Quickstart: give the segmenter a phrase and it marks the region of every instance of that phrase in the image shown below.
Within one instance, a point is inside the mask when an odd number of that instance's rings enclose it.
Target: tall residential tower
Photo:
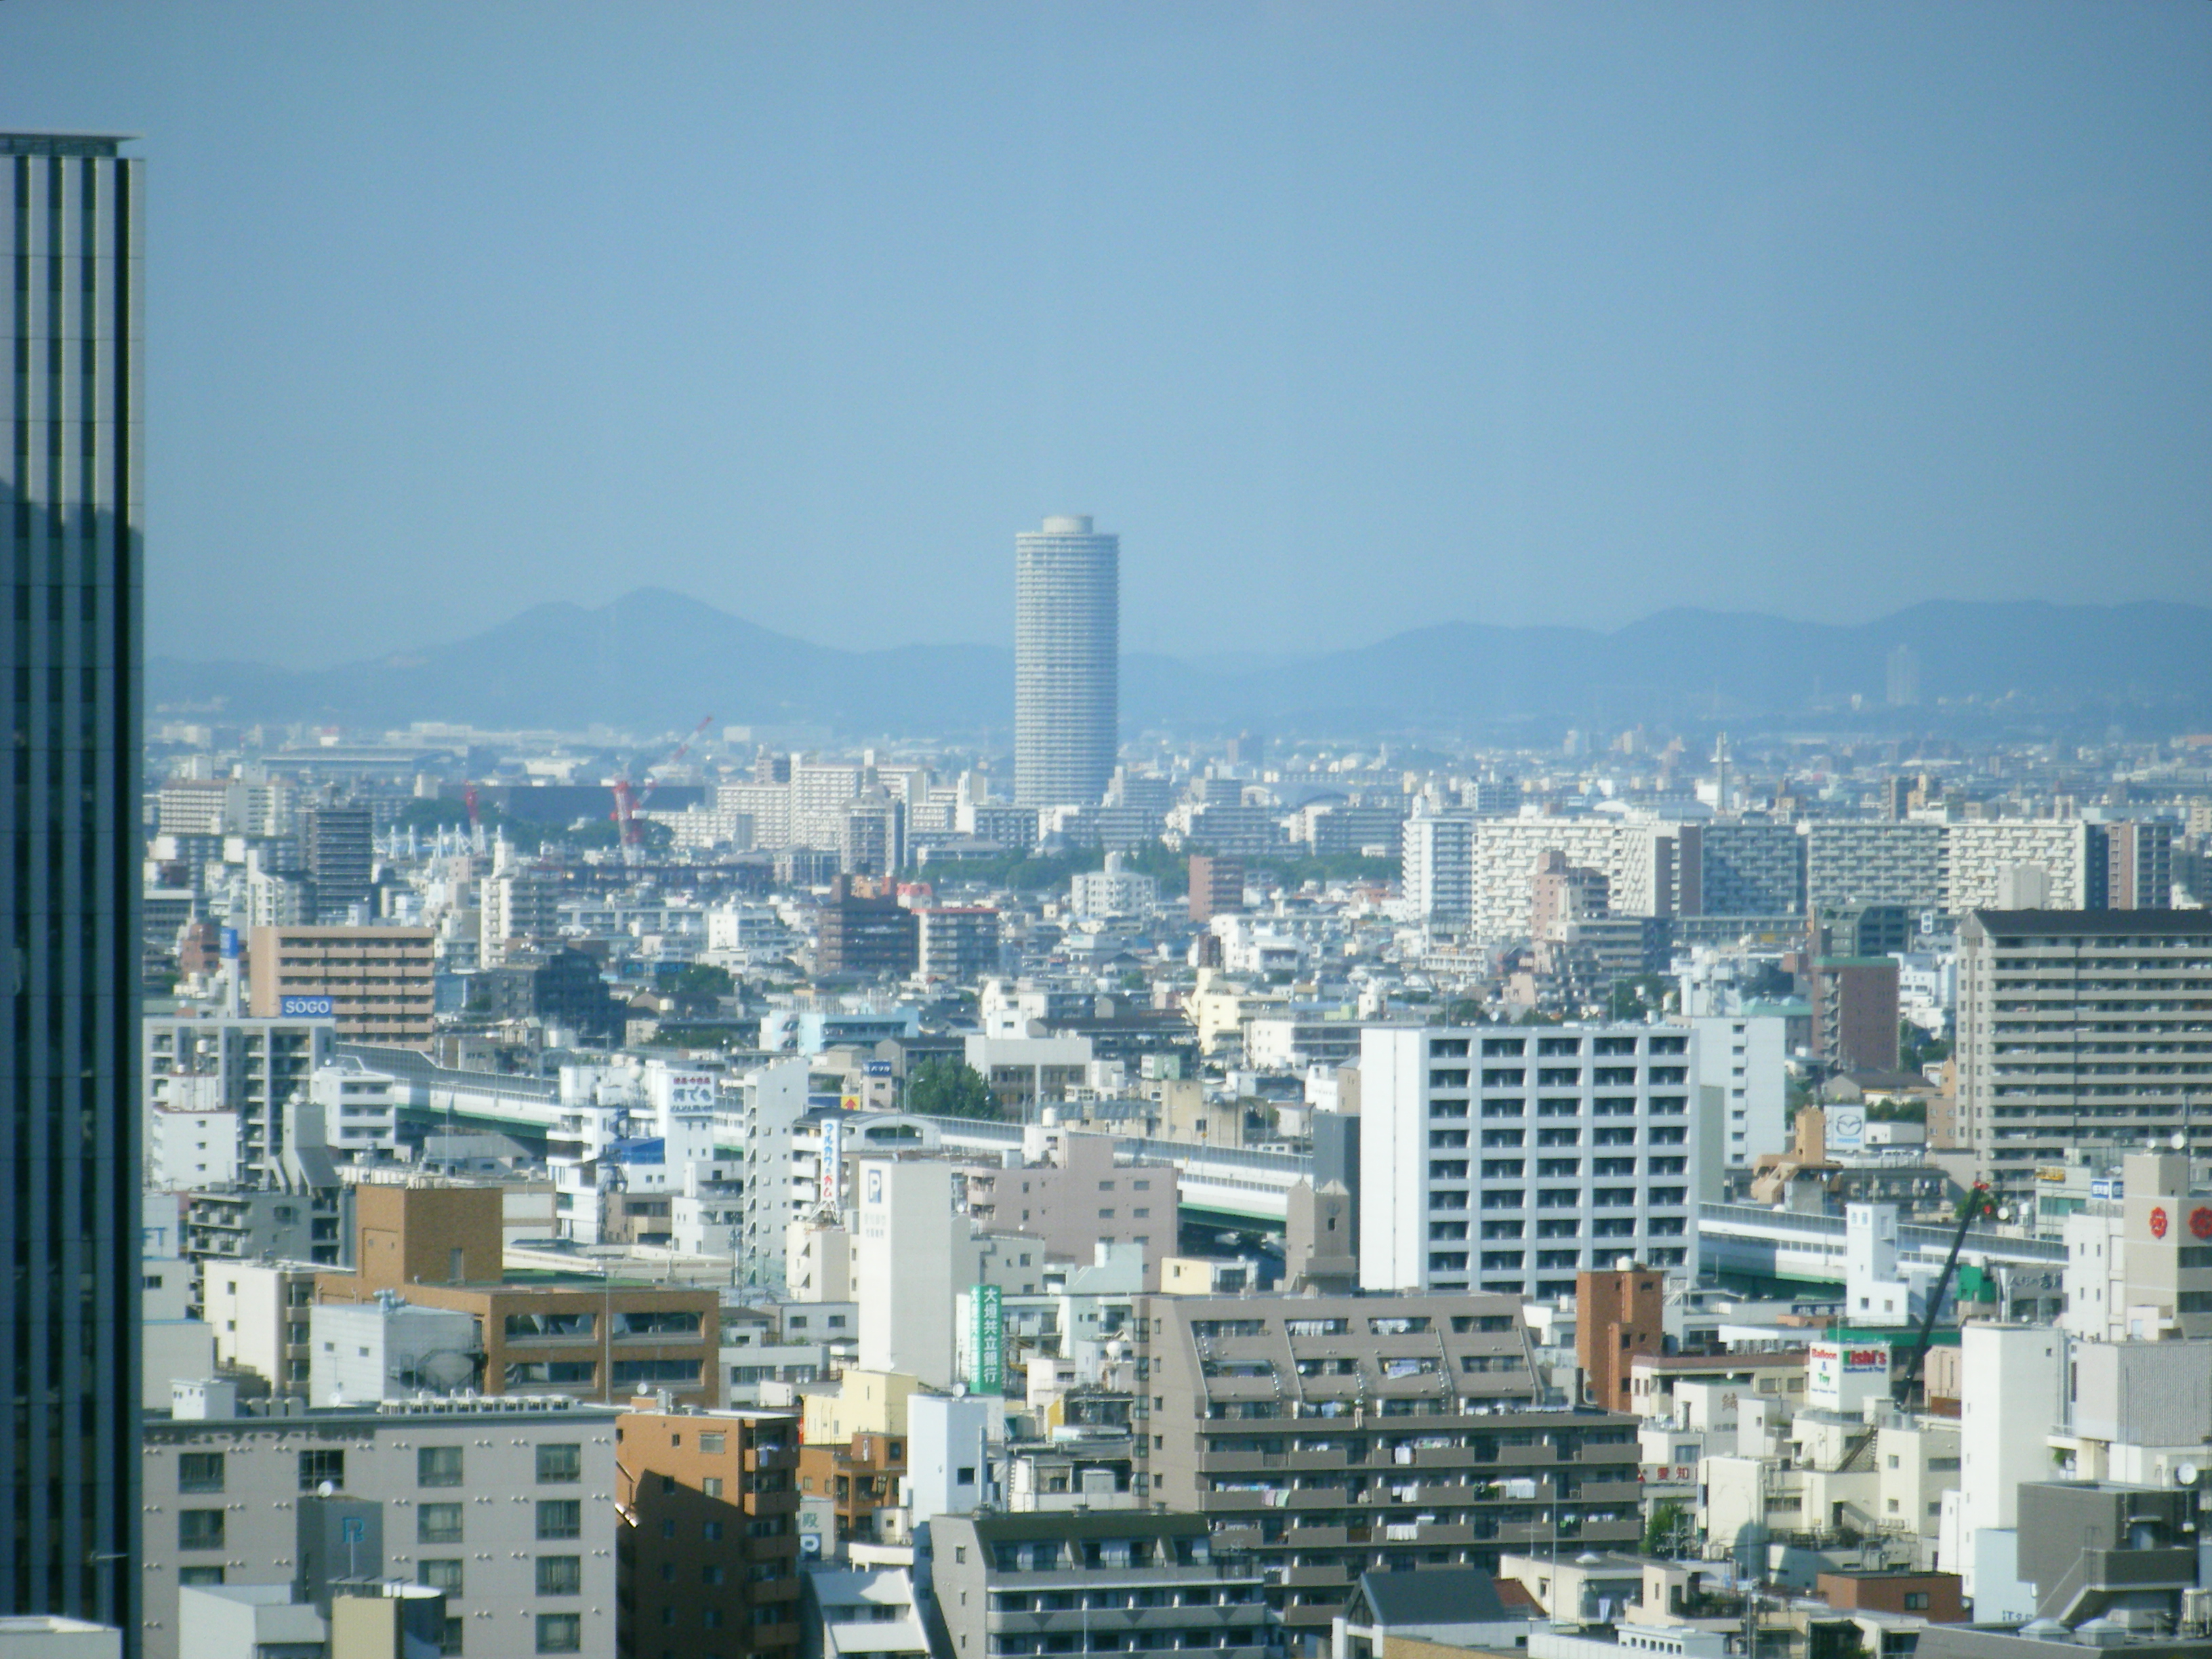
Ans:
[[[1093,532],[1091,517],[1048,517],[1040,531],[1017,536],[1016,734],[1016,802],[1022,806],[1099,804],[1115,767],[1118,704],[1118,537]]]
[[[8,572],[15,619],[4,648],[15,738],[1,753],[9,854],[0,884],[13,1013],[0,1028],[0,1259],[14,1265],[0,1279],[0,1614],[48,1613],[91,1619],[137,1634],[140,1121],[138,1096],[140,545],[142,161],[118,156],[118,137],[0,133],[0,267],[6,270],[8,380],[0,383],[0,556]]]

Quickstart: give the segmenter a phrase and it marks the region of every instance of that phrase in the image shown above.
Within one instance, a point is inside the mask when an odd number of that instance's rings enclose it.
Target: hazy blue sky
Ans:
[[[1049,512],[1090,512],[1123,537],[1125,641],[1189,653],[1359,642],[1439,618],[1620,623],[1677,602],[1859,620],[1923,597],[2212,598],[2212,5],[1448,5],[263,4],[0,3],[0,125],[143,132],[149,169],[149,566],[156,650],[313,664],[464,635],[538,600],[597,602],[653,582],[800,635],[862,644],[1010,636],[1012,533]]]

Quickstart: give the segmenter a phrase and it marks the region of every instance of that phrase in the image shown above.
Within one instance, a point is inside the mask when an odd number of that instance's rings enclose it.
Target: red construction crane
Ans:
[[[658,783],[653,774],[679,762],[713,722],[714,716],[709,713],[664,761],[647,770],[642,787],[635,783],[626,773],[617,776],[611,786],[615,803],[611,816],[618,826],[619,840],[627,855],[634,857],[642,841],[641,828],[636,816],[647,802]]]

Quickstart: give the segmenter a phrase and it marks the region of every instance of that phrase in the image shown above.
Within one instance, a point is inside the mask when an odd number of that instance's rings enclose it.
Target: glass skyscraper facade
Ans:
[[[9,1018],[0,1024],[0,1378],[8,1412],[0,1444],[0,1613],[54,1613],[119,1626],[135,1651],[137,1586],[140,1144],[137,1077],[141,558],[139,429],[142,162],[119,155],[117,137],[0,133],[0,266],[7,270],[9,379],[0,397],[0,532],[13,606],[6,664],[14,734],[4,757],[9,862],[0,891],[9,952]]]
[[[1015,796],[1019,805],[1097,805],[1111,779],[1117,750],[1118,678],[1118,537],[1094,532],[1090,517],[1048,517],[1040,531],[1017,536],[1016,731]]]

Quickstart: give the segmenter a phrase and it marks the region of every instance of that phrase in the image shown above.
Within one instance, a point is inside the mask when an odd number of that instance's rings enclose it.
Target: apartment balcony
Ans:
[[[1285,1589],[1317,1588],[1348,1588],[1353,1580],[1346,1565],[1337,1563],[1301,1565],[1287,1565],[1282,1568],[1279,1583]]]
[[[1342,1487],[1292,1488],[1287,1494],[1287,1503],[1283,1506],[1294,1511],[1300,1510],[1340,1509],[1360,1501],[1358,1495]]]
[[[985,1629],[992,1634],[1102,1634],[1194,1628],[1217,1630],[1262,1626],[1267,1613],[1264,1604],[1257,1601],[1227,1605],[1074,1608],[1026,1612],[987,1612]]]
[[[1255,1514],[1262,1511],[1278,1511],[1286,1509],[1290,1494],[1287,1491],[1279,1493],[1260,1489],[1202,1491],[1197,1494],[1196,1507],[1199,1512],[1208,1516]]]
[[[1330,1471],[1361,1464],[1364,1460],[1349,1455],[1344,1449],[1280,1452],[1224,1451],[1201,1445],[1199,1466],[1201,1473],[1209,1474],[1271,1471]]]
[[[1568,1496],[1568,1501],[1584,1503],[1640,1503],[1643,1496],[1641,1482],[1634,1480],[1620,1481],[1587,1481]]]
[[[1213,1375],[1204,1378],[1208,1400],[1231,1402],[1257,1400],[1273,1400],[1282,1397],[1288,1391],[1282,1380],[1273,1376],[1244,1376]]]
[[[1569,1460],[1577,1464],[1587,1463],[1632,1465],[1639,1462],[1638,1450],[1635,1443],[1583,1443],[1573,1449]]]

